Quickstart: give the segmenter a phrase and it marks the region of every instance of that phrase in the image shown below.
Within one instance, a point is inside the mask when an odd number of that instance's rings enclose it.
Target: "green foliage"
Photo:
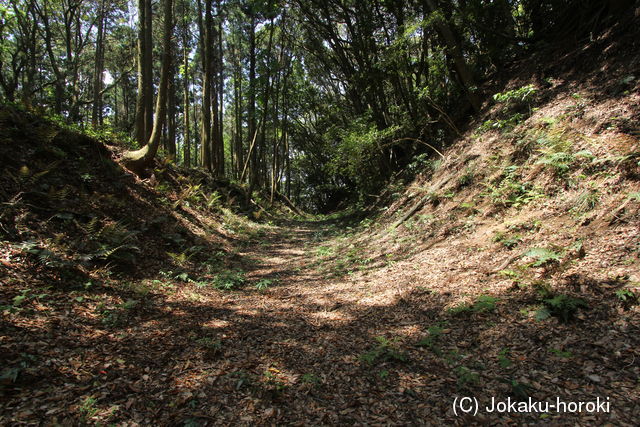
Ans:
[[[318,385],[321,383],[321,379],[316,375],[312,373],[306,373],[301,376],[301,382],[313,385]]]
[[[512,90],[500,93],[493,94],[493,99],[498,103],[504,104],[508,106],[514,105],[529,104],[533,102],[537,93],[536,88],[530,84],[517,89]]]
[[[372,349],[360,356],[361,361],[368,365],[387,362],[405,362],[408,360],[406,354],[400,351],[398,344],[399,339],[395,338],[390,340],[382,336],[376,337],[377,344]]]
[[[590,151],[586,150],[579,151],[575,153],[572,152],[572,143],[564,133],[557,130],[538,138],[537,143],[541,146],[539,150],[542,156],[536,163],[544,166],[558,177],[564,177],[572,168],[579,159],[591,161],[596,157]]]
[[[636,292],[626,287],[619,289],[615,292],[615,295],[625,309],[628,309],[635,305],[640,304],[640,296]]]
[[[196,343],[202,348],[212,352],[217,353],[221,351],[223,346],[222,345],[222,341],[218,339],[215,339],[211,337],[202,337],[197,339],[196,338]]]
[[[537,199],[544,197],[544,193],[537,187],[530,183],[520,181],[521,177],[517,174],[518,166],[511,166],[504,169],[503,173],[495,183],[485,183],[486,191],[481,194],[484,197],[489,197],[495,205],[506,207],[513,207],[517,208],[527,204]]]
[[[562,358],[569,358],[573,357],[573,354],[571,352],[567,351],[563,351],[558,349],[553,348],[549,350],[549,351],[555,355]]]
[[[527,85],[520,88],[500,93],[496,93],[493,97],[494,101],[502,106],[498,118],[487,120],[480,127],[480,131],[487,131],[492,129],[501,130],[508,130],[515,127],[528,117],[531,113],[531,107],[536,98],[537,92],[536,88],[532,85]]]
[[[256,289],[261,292],[266,290],[275,283],[273,280],[264,278],[258,281],[255,286]]]
[[[470,385],[475,385],[479,383],[480,378],[478,373],[473,371],[465,366],[458,366],[454,371],[457,376],[457,384],[460,389],[464,388]]]
[[[500,367],[504,369],[510,367],[513,363],[509,357],[508,357],[510,353],[510,349],[508,348],[503,348],[498,354],[498,360]]]
[[[22,310],[26,304],[30,301],[42,301],[50,295],[46,293],[39,294],[35,294],[31,289],[22,289],[19,294],[15,296],[11,299],[11,303],[7,305],[0,305],[0,312],[6,311],[12,313],[18,312]]]
[[[333,255],[335,251],[335,249],[331,247],[325,246],[321,246],[316,249],[316,255],[320,257],[325,257]]]
[[[487,120],[478,128],[482,131],[497,130],[508,130],[512,129],[522,122],[526,117],[526,116],[521,113],[515,113],[504,119],[499,119]]]
[[[123,222],[106,222],[103,226],[98,218],[94,218],[86,224],[78,224],[89,239],[89,245],[93,251],[81,258],[85,261],[103,260],[119,263],[135,264],[136,260],[136,254],[140,252],[139,246],[134,245],[138,231],[130,231]]]
[[[475,178],[475,173],[474,169],[467,167],[465,170],[464,174],[459,177],[458,180],[458,188],[462,188],[468,186],[472,184]]]
[[[537,161],[538,164],[541,164],[552,170],[557,176],[563,176],[567,172],[568,172],[576,157],[573,154],[565,152],[550,152],[545,154],[542,158]]]
[[[280,371],[277,369],[272,367],[264,372],[263,377],[263,383],[267,392],[276,397],[281,395],[288,387],[288,386]]]
[[[562,294],[560,294],[550,298],[543,300],[544,306],[536,312],[536,320],[545,320],[551,316],[555,316],[562,322],[566,323],[573,319],[578,310],[582,308],[588,308],[588,305],[585,300]]]
[[[211,282],[214,287],[218,289],[227,291],[236,289],[242,286],[246,282],[245,273],[242,271],[226,270],[216,275],[212,282]]]
[[[393,135],[398,129],[397,127],[387,129],[383,131],[378,130],[374,124],[367,118],[361,118],[352,122],[350,128],[337,130],[340,140],[340,144],[337,148],[336,153],[332,159],[330,165],[334,173],[342,173],[355,178],[360,175],[363,167],[369,166],[372,156],[379,151],[379,146],[387,139]]]
[[[494,242],[502,244],[505,248],[511,249],[515,247],[522,241],[522,237],[518,234],[513,234],[502,232],[498,232],[494,235],[493,240]]]
[[[101,321],[101,323],[107,327],[119,327],[125,325],[131,315],[133,310],[138,307],[140,302],[138,300],[130,299],[115,306],[108,307],[103,303],[98,304],[96,307],[96,312]]]
[[[37,260],[41,265],[52,268],[61,268],[72,265],[71,263],[65,260],[50,250],[45,248],[37,242],[33,241],[26,241],[15,245],[15,248],[26,254],[31,255],[33,259]]]
[[[469,312],[479,313],[495,311],[496,304],[500,299],[487,295],[480,295],[472,305],[465,304],[461,304],[457,306],[450,309],[449,312],[453,314],[459,314]]]
[[[98,413],[99,409],[95,406],[97,402],[96,398],[91,397],[87,397],[78,408],[81,418],[85,421]]]
[[[511,394],[517,399],[521,401],[526,401],[531,393],[534,389],[534,388],[527,384],[518,381],[513,379],[501,379],[500,381],[504,383],[509,385],[511,390]]]
[[[413,175],[420,173],[428,176],[433,174],[437,170],[438,170],[442,163],[442,158],[432,159],[430,153],[422,153],[417,155],[413,158],[412,162],[407,165],[407,171]]]
[[[580,193],[576,199],[573,209],[575,212],[582,213],[588,212],[592,210],[596,207],[599,202],[600,198],[600,194],[598,190],[594,188],[588,189]]]
[[[437,345],[444,331],[444,328],[442,324],[430,326],[427,330],[428,335],[420,340],[415,346],[421,347],[425,347],[433,351],[437,354],[441,353],[438,345]]]
[[[532,266],[537,267],[542,266],[549,263],[555,262],[559,262],[562,258],[563,254],[552,249],[546,248],[531,248],[523,255],[529,257],[536,259],[532,264]]]

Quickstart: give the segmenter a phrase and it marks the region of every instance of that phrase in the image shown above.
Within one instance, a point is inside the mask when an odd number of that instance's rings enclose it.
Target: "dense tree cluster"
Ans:
[[[479,110],[483,95],[479,88],[484,79],[522,54],[551,40],[589,37],[628,14],[634,0],[454,0],[137,0],[11,0],[0,2],[0,94],[4,100],[46,110],[68,122],[96,129],[117,129],[130,136],[141,150],[128,153],[133,169],[144,167],[161,148],[167,157],[187,166],[202,166],[218,176],[236,180],[268,196],[285,195],[310,208],[330,211],[346,199],[364,201],[400,170],[406,169],[416,154],[432,152],[457,132],[454,120]]]

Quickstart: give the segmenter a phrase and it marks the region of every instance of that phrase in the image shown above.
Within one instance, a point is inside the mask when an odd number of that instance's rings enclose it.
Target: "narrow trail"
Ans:
[[[269,288],[261,292],[242,292],[219,295],[205,303],[210,308],[225,306],[225,316],[209,323],[217,337],[221,337],[221,357],[213,364],[219,379],[216,384],[226,384],[230,393],[215,399],[221,404],[219,416],[225,414],[230,422],[255,420],[254,416],[267,417],[266,422],[286,422],[310,424],[339,424],[365,422],[422,424],[427,419],[436,421],[449,410],[449,399],[444,397],[454,392],[455,381],[445,378],[427,381],[434,368],[400,351],[396,333],[411,336],[419,332],[417,325],[423,321],[421,311],[406,300],[395,298],[397,294],[375,295],[364,277],[352,278],[335,269],[336,257],[318,255],[334,244],[336,229],[325,223],[285,222],[247,241],[239,253],[244,262],[243,267],[251,281],[270,280]],[[199,368],[203,372],[210,371],[206,363]],[[381,286],[394,287],[382,282]]]
[[[229,268],[244,271],[247,281],[233,290],[223,290],[192,280],[178,280],[174,273],[149,279],[149,285],[118,282],[118,292],[102,287],[71,304],[61,299],[58,310],[16,320],[9,352],[34,356],[26,361],[34,366],[21,380],[2,412],[4,420],[75,419],[127,420],[128,425],[464,425],[503,422],[502,414],[480,414],[473,419],[457,418],[451,410],[455,396],[504,397],[527,393],[538,399],[592,400],[606,395],[622,409],[614,414],[620,425],[632,425],[637,416],[636,351],[634,321],[612,323],[610,311],[594,304],[581,324],[540,323],[521,310],[531,304],[530,293],[505,291],[479,305],[450,307],[458,301],[458,292],[483,291],[464,282],[479,262],[460,249],[466,241],[450,239],[444,245],[425,240],[426,248],[404,259],[388,257],[372,234],[322,222],[281,222],[235,233]],[[539,423],[539,414],[522,414],[503,423]],[[617,335],[624,337],[625,347],[616,345]],[[564,423],[567,414],[554,415]]]

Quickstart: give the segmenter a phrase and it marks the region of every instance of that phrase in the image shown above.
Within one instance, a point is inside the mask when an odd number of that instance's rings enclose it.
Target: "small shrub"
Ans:
[[[278,369],[272,367],[264,372],[263,377],[263,383],[265,387],[266,391],[274,397],[280,396],[288,387],[286,380]]]
[[[564,294],[553,296],[555,297],[546,299],[543,302],[544,306],[536,312],[536,320],[544,320],[551,316],[557,317],[561,322],[566,323],[573,319],[579,308],[588,308],[588,305],[585,300],[569,296]]]
[[[571,352],[567,351],[563,351],[558,349],[553,348],[549,350],[549,351],[555,355],[562,358],[569,358],[573,357],[573,354]]]
[[[501,232],[497,232],[493,239],[493,241],[497,243],[501,243],[505,248],[511,249],[515,247],[522,241],[522,237],[517,234],[513,235],[509,235],[508,233]]]
[[[508,356],[510,353],[510,349],[508,348],[503,348],[498,354],[498,360],[500,367],[504,369],[509,367],[511,366],[513,362],[511,360]]]
[[[616,291],[615,294],[617,298],[620,302],[625,310],[629,309],[633,306],[638,304],[640,301],[640,296],[630,289],[628,288],[621,288]]]
[[[202,348],[212,352],[217,353],[222,350],[222,342],[218,339],[214,339],[210,337],[203,337],[196,340],[196,343]]]
[[[256,290],[260,291],[264,291],[274,284],[274,281],[270,279],[262,279],[257,282],[255,286]]]
[[[504,207],[513,207],[518,208],[544,196],[541,190],[537,187],[530,183],[525,182],[521,182],[520,177],[517,172],[519,168],[516,166],[508,166],[504,171],[500,178],[494,183],[485,183],[486,191],[480,195],[490,198],[494,204]]]
[[[479,381],[479,374],[473,371],[465,366],[458,366],[455,370],[457,377],[457,383],[459,388],[463,388],[469,385],[476,385]]]
[[[237,271],[227,270],[217,275],[212,282],[212,285],[216,288],[222,290],[233,290],[241,286],[246,282],[245,273],[241,271]]]
[[[420,340],[415,346],[428,348],[438,354],[440,353],[439,347],[437,345],[444,330],[444,328],[440,325],[431,326],[427,329],[428,335]]]
[[[97,400],[92,397],[87,397],[78,408],[81,418],[85,421],[90,418],[94,416],[98,413],[99,409],[95,407]]]
[[[594,189],[590,189],[582,192],[576,199],[575,204],[573,210],[579,213],[585,213],[590,211],[596,207],[599,202],[600,196],[598,190]]]
[[[475,173],[473,169],[469,168],[465,169],[465,173],[458,178],[458,189],[465,187],[473,183],[475,177]]]
[[[505,104],[509,106],[525,104],[529,104],[534,101],[534,99],[537,93],[537,89],[532,85],[530,84],[517,89],[512,90],[500,93],[493,94],[493,98],[496,102]]]
[[[321,379],[319,377],[312,373],[306,373],[302,375],[301,380],[304,384],[305,383],[313,385],[318,385],[321,383]]]
[[[393,362],[391,361],[402,362],[407,362],[407,355],[399,350],[398,345],[398,339],[394,339],[390,340],[382,336],[380,336],[376,338],[377,343],[372,349],[360,356],[361,361],[368,365],[372,365],[376,363]]]
[[[529,257],[536,259],[531,265],[535,267],[543,266],[543,265],[554,262],[559,262],[562,258],[562,253],[557,252],[554,250],[546,248],[532,248],[523,255]]]
[[[531,393],[534,389],[534,388],[527,384],[518,382],[517,380],[511,379],[501,379],[500,381],[504,383],[509,385],[511,389],[511,394],[515,397],[520,401],[526,401]]]
[[[472,305],[462,304],[450,309],[449,312],[453,314],[458,314],[468,312],[481,313],[494,311],[496,307],[496,303],[500,299],[487,295],[480,295]]]

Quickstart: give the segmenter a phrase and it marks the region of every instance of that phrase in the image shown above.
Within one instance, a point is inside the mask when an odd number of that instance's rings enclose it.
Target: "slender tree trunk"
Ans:
[[[249,22],[249,89],[249,102],[247,110],[248,114],[248,138],[249,160],[249,198],[256,184],[258,173],[258,158],[256,152],[253,148],[257,134],[256,123],[255,105],[256,89],[256,47],[255,34],[256,20],[253,11],[250,11]],[[241,179],[245,178],[242,175]]]
[[[194,102],[193,109],[193,122],[194,136],[193,157],[194,155],[193,161],[193,165],[197,167],[200,163],[199,154],[200,153],[199,146],[201,143],[198,138],[197,131],[199,127],[198,120],[198,113],[199,109],[197,103]]]
[[[176,140],[176,98],[175,75],[176,68],[172,62],[170,69],[168,97],[167,116],[167,153],[170,160],[175,161],[177,153]]]
[[[225,154],[223,122],[224,98],[224,80],[223,69],[224,63],[223,52],[223,35],[222,18],[219,18],[218,25],[218,62],[217,67],[219,88],[218,88],[219,124],[218,129],[219,133],[218,142],[219,142],[218,149],[218,175],[222,177],[225,175]],[[220,14],[220,0],[218,0],[218,14]]]
[[[214,23],[212,9],[212,0],[207,0],[207,6],[205,14],[205,26],[207,58],[207,68],[204,75],[208,78],[209,84],[209,89],[210,105],[211,109],[210,113],[212,121],[210,132],[211,152],[211,170],[215,176],[220,176],[219,152],[221,143],[220,138],[220,127],[219,104],[218,89],[219,89],[217,68],[218,60],[217,37],[218,39],[217,27]]]
[[[210,65],[211,56],[210,35],[209,31],[211,18],[211,0],[205,0],[205,21],[203,24],[201,0],[198,0],[198,23],[200,35],[203,77],[201,124],[201,136],[200,140],[201,146],[201,163],[205,169],[212,171],[211,140],[211,84]]]
[[[155,118],[152,132],[147,144],[139,150],[125,153],[123,157],[123,163],[129,169],[138,174],[142,174],[145,168],[151,164],[158,150],[162,132],[165,123],[166,115],[170,68],[171,60],[171,37],[173,25],[172,12],[172,0],[164,0],[163,52],[159,91],[156,102],[155,113]]]
[[[191,160],[190,143],[190,125],[189,114],[190,110],[189,101],[190,98],[189,93],[189,72],[188,47],[188,26],[185,24],[183,43],[183,60],[184,76],[183,80],[184,84],[183,90],[184,94],[184,105],[183,109],[184,123],[184,137],[183,154],[184,164],[189,168]]]
[[[154,95],[153,72],[153,46],[152,35],[153,31],[152,22],[152,0],[145,0],[145,30],[144,34],[145,40],[144,61],[145,83],[145,141],[150,138],[154,125],[154,114],[153,99]]]
[[[241,179],[240,175],[242,171],[242,167],[244,163],[243,148],[243,124],[242,89],[242,75],[241,66],[239,62],[239,53],[235,50],[234,61],[234,96],[235,130],[234,134],[235,140],[234,144],[235,150],[235,174],[236,179]],[[234,50],[238,48],[235,46]]]
[[[151,0],[138,0],[138,10],[139,16],[138,27],[138,38],[137,75],[138,80],[135,119],[135,138],[141,146],[147,142],[150,134],[151,119],[153,112],[149,109],[153,102],[152,61],[152,45],[150,39],[151,29],[151,16],[147,16],[151,11]]]
[[[96,42],[94,73],[93,92],[92,126],[96,127],[102,124],[102,111],[103,107],[102,102],[102,93],[104,66],[104,42],[105,10],[105,4],[104,0],[101,0],[99,4],[98,15],[98,20]]]

